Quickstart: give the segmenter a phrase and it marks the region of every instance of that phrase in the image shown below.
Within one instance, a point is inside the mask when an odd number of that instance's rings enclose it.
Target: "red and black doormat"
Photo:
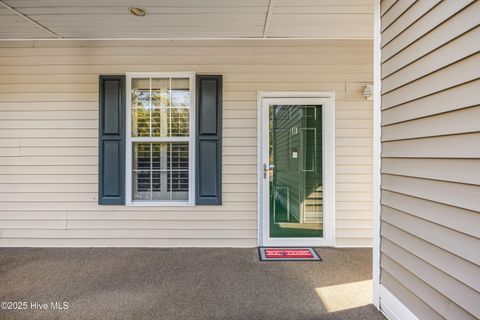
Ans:
[[[259,247],[259,257],[261,261],[321,261],[321,259],[313,248],[301,247],[296,248],[296,247],[291,248],[283,247]]]

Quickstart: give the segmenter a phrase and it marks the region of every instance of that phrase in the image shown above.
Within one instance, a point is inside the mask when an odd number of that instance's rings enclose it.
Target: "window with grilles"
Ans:
[[[130,77],[130,126],[129,139],[131,154],[131,202],[190,202],[191,174],[191,93],[191,77]]]

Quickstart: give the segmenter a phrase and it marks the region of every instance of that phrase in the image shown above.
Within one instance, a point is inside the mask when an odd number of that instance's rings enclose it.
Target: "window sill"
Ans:
[[[129,206],[136,206],[161,207],[190,207],[195,206],[195,204],[191,202],[174,202],[176,201],[168,202],[148,201],[130,201],[132,202],[128,202],[124,205]]]

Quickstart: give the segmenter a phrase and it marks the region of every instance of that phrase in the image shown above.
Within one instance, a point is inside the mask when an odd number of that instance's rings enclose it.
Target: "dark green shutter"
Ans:
[[[125,203],[125,98],[125,76],[121,75],[107,75],[105,76],[100,76],[99,83],[99,188],[98,203],[104,205],[121,205]]]
[[[199,75],[196,79],[197,88],[196,89],[197,96],[196,129],[197,133],[196,138],[196,205],[221,205],[222,201],[222,99],[222,75]]]

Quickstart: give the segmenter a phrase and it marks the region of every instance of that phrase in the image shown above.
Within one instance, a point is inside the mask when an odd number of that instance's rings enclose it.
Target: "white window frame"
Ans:
[[[195,72],[126,72],[126,79],[126,140],[125,152],[126,154],[125,168],[126,172],[125,187],[126,206],[193,206],[195,203],[195,141],[196,134],[195,121],[196,110],[195,91]],[[136,78],[189,78],[190,88],[190,110],[189,117],[190,132],[188,141],[189,145],[189,184],[188,201],[162,200],[132,200],[132,144],[136,139],[132,138],[131,125],[132,118],[131,113],[131,81]],[[140,141],[149,142],[161,142],[163,138],[152,138],[144,137]],[[170,143],[175,137],[172,138],[168,138]]]

